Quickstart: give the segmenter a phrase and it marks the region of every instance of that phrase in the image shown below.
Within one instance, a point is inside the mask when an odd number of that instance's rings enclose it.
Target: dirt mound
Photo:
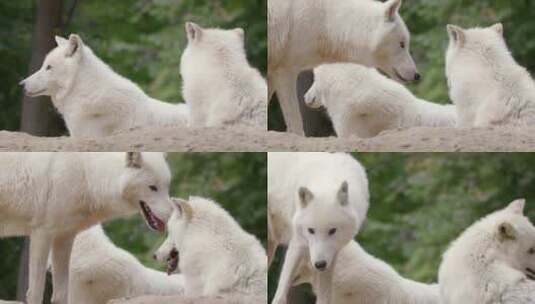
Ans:
[[[266,304],[266,298],[255,297],[251,297],[237,296],[227,295],[229,296],[224,296],[196,298],[187,298],[175,296],[145,296],[137,298],[131,299],[127,299],[113,300],[107,303],[110,304]]]

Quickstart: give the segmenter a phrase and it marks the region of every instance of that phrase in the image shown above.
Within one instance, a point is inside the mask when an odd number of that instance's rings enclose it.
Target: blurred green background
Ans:
[[[267,52],[267,19],[266,0],[125,0],[115,1],[93,0],[64,0],[64,15],[68,15],[69,8],[76,2],[74,13],[70,22],[60,35],[67,36],[71,33],[79,33],[85,43],[92,48],[95,53],[118,73],[134,81],[152,97],[171,102],[182,102],[179,74],[179,66],[181,54],[187,43],[184,28],[185,21],[193,21],[204,27],[218,27],[227,28],[244,27],[246,34],[246,47],[250,63],[265,75]],[[17,82],[28,76],[32,47],[31,43],[37,0],[18,0],[16,1],[0,1],[0,82],[0,106],[0,130],[18,130],[20,125],[22,91]]]
[[[460,0],[435,1],[425,0],[409,0],[403,1],[400,11],[401,16],[405,21],[411,33],[411,53],[423,78],[419,83],[409,85],[409,89],[418,97],[437,103],[450,103],[448,95],[444,66],[445,54],[449,42],[446,30],[446,24],[456,24],[464,28],[479,26],[485,27],[501,21],[504,25],[504,36],[511,51],[518,63],[527,68],[531,73],[535,73],[535,0],[480,0],[476,1]],[[284,125],[278,103],[270,103],[269,129],[284,130]],[[328,123],[324,123],[319,128],[329,129]],[[323,132],[311,130],[317,134]]]
[[[355,156],[367,170],[371,197],[367,223],[356,239],[366,251],[390,264],[405,277],[424,282],[436,282],[438,268],[442,255],[449,243],[476,220],[493,211],[504,207],[516,198],[527,198],[526,210],[529,217],[535,220],[535,173],[531,169],[535,164],[535,154],[529,153],[396,153],[356,153]],[[270,269],[270,297],[274,295],[283,250],[279,250],[277,259]],[[310,303],[311,294],[307,287],[296,291],[293,303]]]
[[[265,153],[170,153],[168,160],[173,176],[170,192],[172,196],[187,198],[191,195],[195,195],[212,198],[223,206],[240,224],[248,232],[255,235],[264,245],[267,238],[266,225],[266,206],[267,158]],[[152,255],[166,236],[157,234],[149,229],[140,215],[136,215],[129,219],[120,219],[114,220],[105,225],[105,229],[112,240],[116,245],[127,250],[136,256],[145,265],[162,270],[166,268],[152,259]],[[15,299],[19,256],[23,242],[19,239],[0,239],[0,294],[0,300]],[[46,304],[50,298],[46,298]]]

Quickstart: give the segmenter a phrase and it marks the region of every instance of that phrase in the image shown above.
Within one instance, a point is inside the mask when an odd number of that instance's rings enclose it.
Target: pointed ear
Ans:
[[[179,212],[181,216],[183,216],[189,221],[192,219],[193,215],[193,210],[191,206],[188,201],[180,198],[172,198],[173,205],[175,209]]]
[[[58,46],[63,46],[67,44],[68,42],[68,40],[60,36],[55,36],[55,40]]]
[[[337,194],[337,198],[339,202],[342,206],[346,206],[348,203],[348,185],[347,181],[344,181],[341,186]]]
[[[385,11],[385,15],[386,21],[390,22],[394,22],[395,18],[399,11],[400,5],[401,7],[401,0],[388,0],[385,4],[386,9]]]
[[[203,30],[200,26],[192,22],[186,22],[185,26],[186,34],[187,32],[187,37],[189,42],[198,41],[200,40],[202,36]]]
[[[71,34],[68,41],[67,49],[65,53],[66,58],[67,57],[71,57],[79,53],[81,50],[83,46],[83,42],[81,38],[76,34]]]
[[[503,26],[503,24],[501,23],[497,23],[493,25],[490,28],[497,32],[499,35],[503,36],[504,31]]]
[[[131,168],[136,168],[138,169],[142,167],[143,159],[142,161],[142,156],[141,152],[127,152],[126,155],[126,167]]]
[[[465,43],[466,39],[465,30],[455,25],[448,24],[447,27],[447,31],[451,41],[455,43],[459,46],[462,47]]]
[[[506,208],[509,211],[515,214],[517,214],[522,215],[524,211],[525,201],[525,199],[517,199],[510,203]]]
[[[502,222],[498,227],[498,239],[503,242],[503,241],[508,240],[515,240],[517,237],[517,232],[515,228],[508,222]]]
[[[304,187],[300,187],[298,191],[298,193],[300,205],[303,208],[307,207],[311,200],[312,200],[314,196],[310,190],[308,188]]]

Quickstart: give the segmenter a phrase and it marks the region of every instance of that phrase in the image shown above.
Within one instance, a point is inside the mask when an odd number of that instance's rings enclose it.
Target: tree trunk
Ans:
[[[29,262],[28,264],[29,258],[29,244],[30,242],[28,237],[25,237],[23,245],[23,250],[20,258],[18,274],[17,287],[17,301],[24,301],[26,298],[26,292],[28,288],[28,280]]]
[[[30,75],[40,68],[45,57],[49,51],[55,47],[55,35],[61,34],[62,22],[63,0],[39,0],[37,4],[36,21],[32,41],[32,54],[30,63],[29,74]],[[59,115],[54,108],[49,97],[42,96],[33,98],[24,96],[22,102],[21,131],[34,135],[41,136],[55,136],[59,135],[64,131],[63,122]]]

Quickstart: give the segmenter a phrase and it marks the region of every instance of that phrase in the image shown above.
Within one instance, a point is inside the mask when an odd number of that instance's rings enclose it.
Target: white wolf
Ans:
[[[183,91],[184,97],[191,110],[191,125],[195,127],[209,127],[225,125],[245,125],[267,129],[267,87],[266,82],[258,71],[250,66],[247,60],[244,45],[244,30],[239,28],[233,30],[211,29],[204,29],[195,23],[188,22],[185,26],[189,44],[182,54],[181,63],[181,73],[183,80]]]
[[[145,295],[182,295],[184,291],[184,279],[180,274],[169,276],[168,274],[145,267],[130,253],[114,245],[109,239],[99,224],[78,234],[75,240],[71,258],[69,303],[92,304],[108,303],[109,300],[127,297],[133,297]]]
[[[403,278],[389,265],[367,253],[356,241],[352,241],[340,250],[335,267],[333,279],[333,297],[332,302],[338,304],[373,304],[377,303],[386,304],[439,304],[439,292],[438,285],[429,285]],[[303,261],[294,281],[294,286],[303,283],[311,283],[316,294],[319,286],[319,275],[308,262]]]
[[[458,239],[454,241],[444,255],[439,271],[439,280],[441,299],[441,304],[475,303],[482,304],[529,303],[527,302],[504,302],[502,298],[512,296],[511,292],[523,285],[530,285],[535,288],[535,283],[528,282],[528,278],[535,278],[535,228],[523,214],[525,200],[515,200],[506,207],[483,218],[465,230]],[[535,291],[531,288],[531,298],[535,297]]]
[[[342,153],[268,153],[268,261],[271,262],[279,244],[289,245],[273,303],[286,303],[289,289],[300,261],[306,259],[320,272],[318,290],[318,303],[329,303],[333,271],[338,251],[346,245],[358,232],[367,215],[369,200],[368,184],[365,171],[358,161],[349,155]]]
[[[349,137],[355,135],[363,138],[376,136],[383,131],[390,129],[422,126],[435,127],[454,127],[456,122],[456,110],[454,105],[443,105],[430,102],[417,98],[404,86],[385,77],[374,69],[355,64],[345,64],[341,63],[322,65],[314,70],[314,83],[305,96],[305,103],[312,108],[325,107],[331,119],[337,135],[341,137]]]
[[[97,57],[78,35],[72,33],[68,40],[57,36],[56,41],[58,46],[47,55],[41,68],[36,72],[21,82],[27,95],[32,96],[46,95],[51,97],[53,104],[62,115],[71,136],[100,137],[109,135],[117,131],[139,126],[174,124],[186,126],[188,121],[189,110],[186,104],[172,104],[159,101],[147,96],[139,87],[129,80],[117,74],[107,65]]]
[[[459,120],[458,127],[480,127],[509,124],[530,125],[535,125],[535,84],[528,71],[518,65],[508,50],[503,34],[503,25],[499,23],[487,28],[460,29],[460,27],[452,25],[447,26],[450,41],[446,56],[446,71],[451,99],[457,107]]]
[[[299,111],[296,89],[297,75],[303,70],[312,68],[323,63],[336,62],[353,62],[373,67],[377,67],[396,80],[404,82],[421,79],[409,51],[410,34],[404,22],[398,13],[402,0],[390,0],[385,3],[373,0],[347,0],[334,2],[330,0],[268,0],[268,67],[269,99],[275,91],[282,108],[288,131],[303,134],[303,124]]]
[[[254,295],[267,296],[267,260],[265,250],[256,238],[243,230],[227,211],[213,201],[198,197],[190,197],[188,201],[174,199],[175,209],[167,224],[169,234],[166,240],[157,251],[156,258],[161,261],[168,261],[168,272],[174,272],[178,267],[185,278],[185,296],[210,296],[225,292],[236,292]]]
[[[165,229],[165,220],[171,211],[171,205],[168,192],[171,175],[167,164],[162,153],[59,153],[0,153],[0,225],[0,237],[23,236],[30,236],[29,279],[29,287],[27,295],[27,304],[41,304],[45,285],[45,277],[49,253],[52,249],[53,294],[52,301],[56,303],[65,304],[68,298],[69,264],[72,246],[76,233],[102,221],[118,216],[141,212],[150,227],[161,231]]]

